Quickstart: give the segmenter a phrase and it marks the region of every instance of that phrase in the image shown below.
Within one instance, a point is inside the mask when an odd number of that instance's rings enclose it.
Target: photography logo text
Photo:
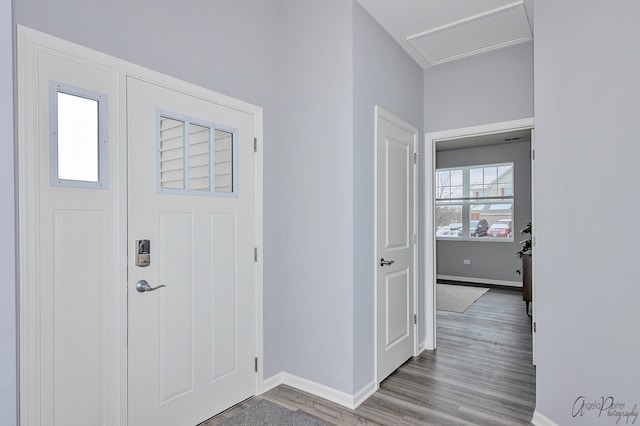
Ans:
[[[617,401],[613,396],[601,397],[590,399],[584,396],[579,396],[573,404],[572,411],[572,417],[579,417],[593,415],[604,419],[608,418],[615,421],[615,424],[636,424],[639,415],[638,410],[638,403],[633,404]]]

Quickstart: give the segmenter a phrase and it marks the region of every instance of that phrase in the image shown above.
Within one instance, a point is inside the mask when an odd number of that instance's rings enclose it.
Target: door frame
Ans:
[[[378,161],[377,148],[378,138],[379,118],[383,118],[388,121],[406,130],[414,135],[414,153],[418,154],[418,129],[412,126],[400,118],[375,104],[374,111],[374,171],[373,175],[374,179],[374,222],[373,227],[374,245],[373,249],[374,253],[372,267],[373,267],[374,281],[373,291],[374,299],[374,371],[375,391],[379,388],[380,383],[378,377],[378,358],[377,354],[378,350],[378,307],[377,288],[378,284],[377,275],[379,265],[377,258],[378,226],[378,216],[377,211],[378,195]],[[412,283],[414,295],[413,310],[414,315],[418,315],[418,302],[417,269],[418,261],[417,257],[418,213],[418,169],[419,163],[416,159],[414,163],[413,178],[414,183],[413,188],[413,224],[414,234],[416,237],[413,243],[413,281]],[[413,356],[418,356],[419,327],[416,321],[413,325],[414,329]]]
[[[424,186],[424,200],[425,222],[424,236],[425,246],[424,254],[425,274],[425,323],[426,337],[425,348],[429,350],[436,350],[436,254],[435,221],[434,217],[435,211],[434,188],[436,164],[436,143],[441,141],[501,133],[509,131],[530,129],[532,132],[531,149],[534,153],[534,132],[535,124],[534,117],[488,124],[429,133],[425,133]],[[534,176],[535,162],[531,161],[531,169],[532,223],[535,224],[534,193]],[[535,264],[533,264],[532,285],[533,298],[535,301]],[[535,365],[535,332],[533,332],[533,356]],[[535,324],[535,303],[532,303],[532,317]],[[532,249],[535,251],[535,244]]]
[[[118,132],[109,138],[117,144],[115,161],[118,165],[117,175],[111,177],[116,195],[116,219],[118,231],[115,241],[118,253],[117,262],[118,297],[117,304],[118,331],[114,356],[118,371],[117,415],[121,426],[128,424],[127,365],[127,294],[129,290],[127,276],[127,190],[128,176],[127,172],[126,79],[131,76],[252,115],[255,123],[255,136],[260,143],[254,156],[255,178],[255,244],[260,254],[255,263],[256,330],[255,355],[259,359],[255,383],[255,396],[263,392],[263,163],[263,108],[254,105],[50,35],[17,24],[17,91],[18,119],[17,123],[18,177],[19,305],[19,397],[20,425],[39,424],[39,349],[40,328],[38,317],[38,294],[35,290],[39,284],[40,265],[38,259],[38,193],[38,147],[34,137],[38,123],[30,118],[35,116],[33,79],[37,70],[37,53],[47,53],[108,69],[118,75],[118,83],[116,104]]]

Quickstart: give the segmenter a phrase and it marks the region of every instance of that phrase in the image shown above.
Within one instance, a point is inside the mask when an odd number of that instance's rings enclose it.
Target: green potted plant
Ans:
[[[526,303],[526,312],[528,316],[532,316],[529,313],[529,304],[532,300],[532,255],[532,224],[530,221],[525,228],[520,231],[523,236],[529,236],[524,240],[520,241],[521,249],[515,253],[522,261],[522,270],[517,270],[517,274],[522,274],[523,280],[523,299]]]
[[[531,254],[532,242],[531,236],[532,234],[532,223],[528,222],[527,226],[519,232],[523,235],[527,235],[530,236],[526,239],[521,241],[520,240],[521,248],[519,251],[515,252],[519,259],[522,259],[525,254]],[[518,274],[522,273],[520,269],[516,270]]]

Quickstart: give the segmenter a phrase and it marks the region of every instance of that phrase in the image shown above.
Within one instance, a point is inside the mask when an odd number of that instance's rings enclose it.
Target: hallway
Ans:
[[[520,289],[491,289],[462,314],[438,310],[437,351],[424,351],[420,356],[410,360],[383,382],[378,392],[354,411],[286,386],[280,386],[258,397],[250,399],[202,424],[206,426],[216,425],[231,417],[243,408],[265,399],[330,424],[341,425],[509,425],[529,425],[535,408],[535,368],[531,363],[531,339],[530,320],[525,311]]]

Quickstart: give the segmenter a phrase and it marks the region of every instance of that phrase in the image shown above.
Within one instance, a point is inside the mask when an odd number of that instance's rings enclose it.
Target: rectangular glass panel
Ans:
[[[458,169],[456,170],[451,170],[451,185],[454,186],[463,186],[463,171],[462,169]]]
[[[184,122],[166,117],[160,117],[160,183],[162,188],[173,189],[184,189]]]
[[[57,135],[58,179],[78,181],[99,182],[99,130],[98,121],[99,115],[98,101],[79,96],[57,92],[57,120],[58,124]]]
[[[481,197],[485,196],[485,192],[484,177],[483,168],[471,168],[469,171],[469,197]]]
[[[214,164],[215,168],[214,185],[215,192],[222,192],[229,193],[233,192],[233,134],[219,129],[215,129],[214,134]]]
[[[469,197],[498,197],[513,196],[513,166],[510,164],[501,164],[503,165],[469,168]]]
[[[189,126],[189,189],[206,191],[210,191],[210,172],[211,168],[210,159],[210,128],[190,123]]]
[[[477,219],[471,219],[468,227],[469,231],[469,237],[473,238],[484,237],[486,236],[486,233],[489,227],[487,220],[483,218]],[[474,217],[480,217],[479,215]]]
[[[495,187],[497,183],[498,174],[497,173],[497,167],[494,166],[484,167],[484,183],[485,187],[487,187],[491,188],[492,192],[495,190]]]
[[[435,209],[435,215],[436,237],[453,238],[462,238],[462,223],[463,219],[462,214],[462,205],[456,204],[438,204]]]
[[[435,198],[438,199],[450,198],[451,174],[451,170],[436,171],[436,191]]]
[[[511,238],[513,234],[512,227],[513,204],[500,200],[501,201],[493,200],[497,202],[485,202],[482,204],[470,204],[470,237],[475,238],[492,238],[507,239]]]
[[[436,199],[442,199],[459,198],[463,197],[463,176],[462,169],[454,169],[448,170],[437,171],[436,178]]]

